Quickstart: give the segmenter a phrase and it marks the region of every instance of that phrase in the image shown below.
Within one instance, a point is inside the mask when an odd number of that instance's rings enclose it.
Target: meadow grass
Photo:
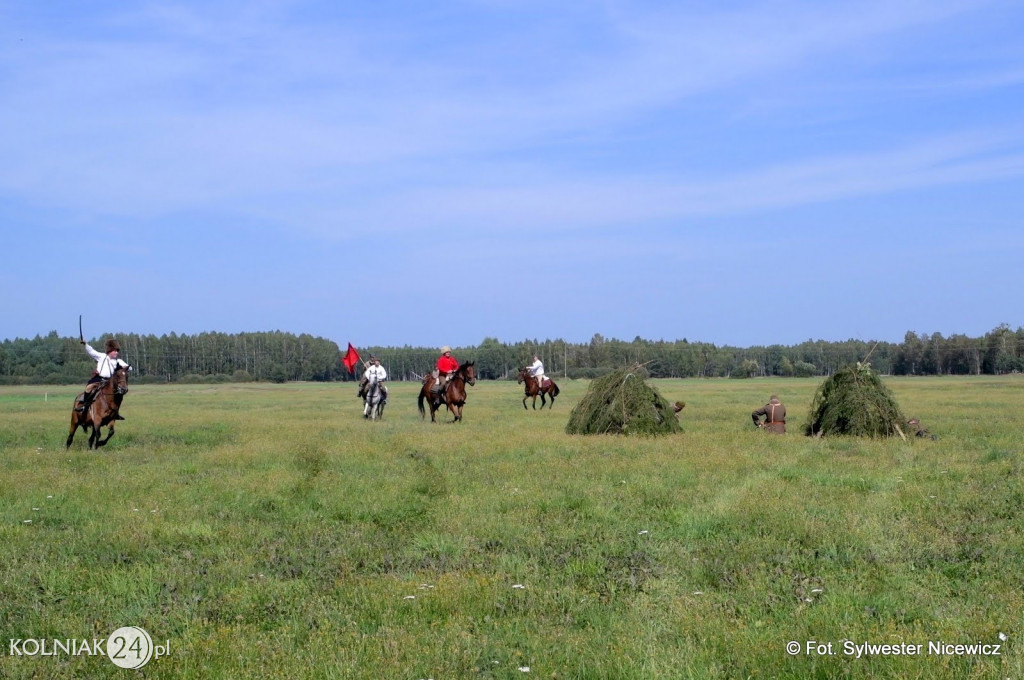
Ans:
[[[129,673],[96,656],[11,656],[8,639],[103,639],[120,626],[140,626],[171,650],[136,673],[159,678],[1024,678],[1018,642],[1024,607],[1020,408],[1024,378],[1012,377],[886,379],[907,416],[917,416],[939,439],[809,439],[799,434],[818,380],[652,380],[666,398],[686,400],[682,434],[655,438],[565,435],[569,410],[585,394],[586,381],[565,381],[554,410],[524,411],[516,383],[481,382],[471,389],[463,423],[430,425],[415,410],[416,385],[394,383],[382,423],[364,422],[353,384],[131,386],[114,439],[100,452],[87,451],[81,431],[69,452],[63,449],[75,387],[0,387],[0,632],[0,677],[111,677]],[[774,391],[788,404],[790,434],[774,437],[753,428],[749,414]],[[844,654],[843,642],[924,645],[921,656]],[[1002,644],[1000,656],[928,654],[928,642],[964,643]],[[833,644],[833,655],[804,653],[809,640]],[[789,641],[800,642],[800,654],[786,654]]]

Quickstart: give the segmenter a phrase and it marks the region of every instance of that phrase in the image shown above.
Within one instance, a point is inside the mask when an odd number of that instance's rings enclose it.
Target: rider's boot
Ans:
[[[82,413],[85,413],[88,409],[91,403],[92,399],[92,391],[87,390],[83,393],[83,397],[80,405],[75,408],[75,411]]]

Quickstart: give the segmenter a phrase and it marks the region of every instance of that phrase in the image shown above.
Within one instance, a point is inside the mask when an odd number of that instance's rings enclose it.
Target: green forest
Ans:
[[[454,347],[454,356],[461,361],[475,360],[478,376],[484,379],[515,379],[517,368],[530,363],[534,352],[541,357],[550,376],[572,379],[597,377],[624,365],[645,364],[652,377],[715,377],[748,378],[761,376],[806,377],[831,375],[842,366],[867,359],[879,373],[898,375],[943,375],[1000,374],[1024,371],[1024,326],[1014,331],[1004,323],[981,337],[929,335],[907,332],[902,343],[856,340],[841,341],[808,340],[793,346],[775,345],[742,348],[681,340],[618,340],[595,334],[588,343],[529,339],[510,343],[487,337],[477,346]],[[344,381],[354,379],[340,362],[345,349],[325,338],[275,331],[231,334],[211,332],[192,335],[142,335],[131,333],[112,334],[121,343],[122,357],[134,367],[133,382]],[[75,337],[61,337],[54,331],[45,336],[0,341],[0,384],[72,384],[87,381],[95,365]],[[392,380],[417,380],[432,368],[440,351],[436,347],[357,347],[363,359],[374,353],[381,359]],[[99,349],[108,334],[89,341]]]

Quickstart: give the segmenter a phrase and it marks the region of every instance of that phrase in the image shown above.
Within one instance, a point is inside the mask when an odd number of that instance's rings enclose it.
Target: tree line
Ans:
[[[809,340],[793,346],[775,345],[743,348],[683,340],[608,339],[596,333],[588,343],[530,339],[509,343],[488,336],[477,346],[454,347],[455,358],[475,361],[478,376],[484,379],[515,379],[519,367],[530,364],[535,353],[541,357],[550,376],[572,379],[598,377],[626,364],[643,363],[653,378],[716,377],[747,378],[760,376],[807,377],[830,375],[843,366],[867,359],[879,373],[898,375],[956,375],[1024,372],[1024,326],[1014,331],[1005,323],[979,338],[957,335],[907,333],[902,343],[855,340],[840,341]],[[117,334],[123,358],[135,367],[134,382],[309,381],[345,381],[361,376],[361,366],[352,376],[340,362],[344,353],[333,340],[277,331],[233,334],[215,333],[154,335]],[[85,381],[95,366],[75,337],[61,337],[54,331],[45,336],[0,342],[0,384],[71,384]],[[375,346],[358,348],[363,359],[378,355],[392,380],[418,380],[435,365],[439,349],[408,346],[398,347]],[[101,350],[104,336],[90,342]]]

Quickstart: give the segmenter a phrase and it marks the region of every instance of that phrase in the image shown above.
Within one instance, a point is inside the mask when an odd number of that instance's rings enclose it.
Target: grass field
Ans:
[[[132,386],[115,436],[101,452],[87,452],[81,431],[70,451],[63,450],[75,387],[0,387],[0,645],[0,677],[331,678],[1023,678],[1020,642],[1024,614],[1022,377],[887,379],[907,417],[916,415],[938,440],[807,439],[798,433],[818,380],[652,381],[666,398],[686,400],[682,434],[654,439],[567,436],[562,428],[587,383],[566,381],[554,410],[524,412],[517,384],[481,382],[471,389],[463,424],[424,424],[415,408],[416,385],[396,383],[382,423],[364,422],[353,384]],[[138,671],[122,670],[100,656],[14,654],[8,640],[102,639],[121,626],[139,626],[170,650]],[[790,435],[772,437],[753,428],[748,414],[776,391],[788,406]],[[918,655],[856,654],[863,644],[922,645]],[[977,644],[1000,645],[1000,655],[986,655],[928,644]]]

